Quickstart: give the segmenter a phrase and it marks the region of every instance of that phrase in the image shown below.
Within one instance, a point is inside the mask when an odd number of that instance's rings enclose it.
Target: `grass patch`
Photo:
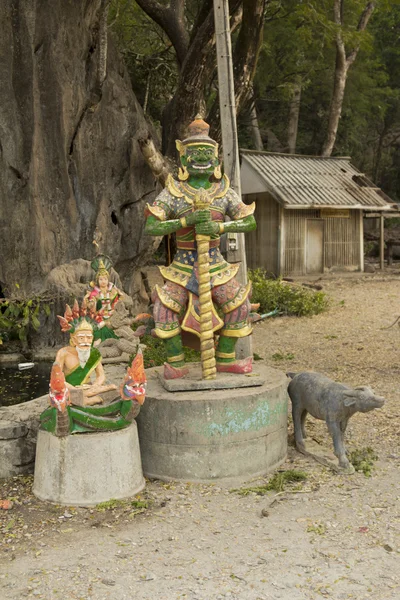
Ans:
[[[373,467],[374,463],[379,457],[371,447],[367,447],[360,449],[356,449],[350,452],[349,459],[351,463],[354,467],[357,472],[363,472],[366,477],[371,477]]]
[[[296,483],[308,479],[305,472],[293,470],[286,471],[282,471],[277,473],[264,485],[252,487],[231,489],[230,493],[236,493],[242,496],[246,496],[253,493],[257,495],[264,495],[269,491],[282,492],[288,484]]]
[[[100,512],[110,511],[116,509],[127,509],[130,513],[130,517],[134,517],[135,515],[140,514],[146,511],[149,507],[149,501],[147,500],[136,499],[129,502],[129,500],[122,500],[112,499],[105,502],[100,503],[96,506],[96,510]]]
[[[110,510],[117,508],[120,508],[126,506],[127,502],[125,500],[109,499],[111,500],[100,503],[96,505],[96,510],[103,512],[103,511]]]
[[[329,302],[326,294],[320,291],[315,291],[298,286],[294,286],[284,282],[280,279],[273,280],[267,278],[267,273],[262,269],[248,270],[248,277],[253,282],[252,303],[260,303],[259,313],[265,313],[278,309],[280,314],[299,316],[309,316],[321,313],[328,308]]]
[[[276,361],[293,360],[295,357],[295,355],[291,353],[285,353],[277,352],[272,355],[272,359]]]
[[[307,531],[309,533],[315,533],[318,535],[324,535],[326,531],[326,529],[324,525],[320,523],[317,524],[309,525],[308,524]]]
[[[148,501],[146,500],[135,500],[131,502],[131,506],[138,509],[147,509],[149,505]]]

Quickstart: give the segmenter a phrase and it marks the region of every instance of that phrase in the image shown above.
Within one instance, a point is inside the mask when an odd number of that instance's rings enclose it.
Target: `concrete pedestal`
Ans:
[[[264,475],[276,467],[285,459],[287,450],[287,379],[284,373],[256,363],[253,370],[265,380],[262,386],[213,390],[169,392],[162,386],[157,375],[158,368],[147,370],[148,384],[145,402],[137,419],[144,473],[147,477],[168,480],[212,482],[224,480],[228,483],[240,482]]]
[[[39,431],[37,443],[33,493],[42,500],[69,506],[91,506],[113,499],[121,499],[133,496],[141,491],[145,484],[142,469],[136,422],[134,422],[128,427],[119,431],[68,435],[64,437],[57,437],[43,429]]]

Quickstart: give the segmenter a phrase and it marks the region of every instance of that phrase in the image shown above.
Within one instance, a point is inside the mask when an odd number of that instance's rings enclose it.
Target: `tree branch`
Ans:
[[[196,36],[197,32],[200,27],[204,22],[213,7],[213,0],[203,0],[195,21],[193,25],[191,33],[190,44],[191,44]]]
[[[160,26],[169,38],[175,49],[178,63],[181,68],[189,47],[189,34],[186,27],[184,15],[185,0],[171,0],[169,5],[165,6],[154,0],[136,0],[138,4],[146,14]]]
[[[343,0],[334,0],[333,12],[334,14],[334,21],[337,25],[341,26],[342,24],[342,16],[343,4]]]
[[[357,32],[364,32],[368,24],[370,18],[376,6],[376,2],[368,2],[360,18],[357,28]],[[347,62],[349,67],[354,61],[357,55],[360,47],[360,43],[358,43],[355,48],[351,51],[347,57]]]
[[[369,2],[365,8],[361,16],[357,27],[357,31],[364,31],[366,28],[369,20],[376,6],[376,2]]]
[[[155,177],[160,183],[164,187],[167,178],[172,169],[165,158],[156,147],[150,133],[148,133],[147,137],[142,137],[138,139],[139,146],[146,161],[153,173]]]

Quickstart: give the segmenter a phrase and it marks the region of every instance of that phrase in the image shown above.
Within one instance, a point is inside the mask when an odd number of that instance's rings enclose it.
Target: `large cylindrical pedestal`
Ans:
[[[39,431],[37,442],[33,492],[38,498],[59,504],[73,506],[92,506],[111,499],[121,499],[133,496],[142,490],[145,484],[142,469],[136,422],[134,420],[129,427],[117,431],[68,435],[64,437],[58,437],[44,430]]]
[[[264,475],[285,460],[287,449],[287,379],[284,373],[256,363],[254,368],[266,381],[260,387],[246,387],[230,389],[167,392],[162,385],[157,374],[158,368],[147,370],[148,384],[145,402],[137,419],[144,473],[147,477],[168,480],[211,482],[226,480],[230,483],[243,481]]]

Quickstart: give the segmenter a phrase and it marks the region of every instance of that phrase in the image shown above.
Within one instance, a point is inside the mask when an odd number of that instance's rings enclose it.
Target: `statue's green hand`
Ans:
[[[211,217],[210,210],[206,209],[202,209],[204,210],[198,210],[188,214],[189,215],[185,215],[187,225],[194,225],[199,223],[203,223],[209,221],[211,221]]]
[[[196,234],[209,235],[219,233],[219,225],[218,223],[211,221],[207,221],[209,222],[200,223],[196,224],[195,228]]]

